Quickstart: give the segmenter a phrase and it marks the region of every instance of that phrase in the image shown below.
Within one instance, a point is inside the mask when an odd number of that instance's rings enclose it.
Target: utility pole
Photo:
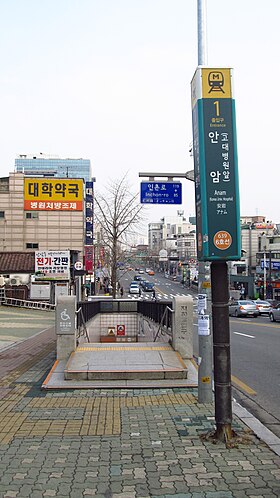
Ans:
[[[198,403],[210,403],[213,401],[212,384],[212,346],[211,323],[210,317],[211,301],[210,272],[210,263],[199,262],[198,267],[198,297],[201,297],[200,303],[204,303],[205,308],[198,306],[198,343],[199,347],[198,358]],[[197,23],[198,45],[198,65],[207,65],[207,43],[206,20],[206,0],[197,0]],[[202,316],[206,317],[203,320]]]

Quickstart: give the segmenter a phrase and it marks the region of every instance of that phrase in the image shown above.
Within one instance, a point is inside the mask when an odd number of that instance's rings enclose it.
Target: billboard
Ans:
[[[47,250],[45,251],[35,251],[35,280],[70,280],[70,251],[51,251]]]
[[[239,260],[241,256],[241,247],[238,176],[237,161],[237,151],[235,121],[235,104],[232,91],[232,70],[228,68],[206,68],[198,67],[192,81],[193,146],[197,229],[197,245],[198,259],[202,261],[225,260]]]
[[[24,210],[33,211],[83,211],[83,183],[84,183],[83,179],[53,178],[44,178],[26,177],[24,180]]]

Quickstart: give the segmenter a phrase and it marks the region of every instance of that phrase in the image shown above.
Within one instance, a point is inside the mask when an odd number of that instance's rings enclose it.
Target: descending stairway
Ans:
[[[181,357],[168,343],[162,342],[143,342],[139,343],[86,343],[78,347],[75,352],[71,354],[64,371],[64,380],[81,380],[85,381],[102,380],[144,380],[187,379],[188,369]]]

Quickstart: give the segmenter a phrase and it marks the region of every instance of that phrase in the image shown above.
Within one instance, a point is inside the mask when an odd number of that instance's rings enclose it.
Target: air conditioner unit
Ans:
[[[10,278],[10,285],[15,285],[17,286],[21,284],[22,283],[20,278],[18,277],[12,277],[14,278]]]

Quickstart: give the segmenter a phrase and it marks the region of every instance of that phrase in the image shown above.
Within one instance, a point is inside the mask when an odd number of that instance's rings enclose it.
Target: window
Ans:
[[[26,219],[38,219],[38,212],[26,212]]]
[[[39,248],[39,244],[37,243],[26,243],[26,248],[29,249],[37,249]]]
[[[4,211],[0,211],[0,219],[3,218],[5,218],[5,212]]]

